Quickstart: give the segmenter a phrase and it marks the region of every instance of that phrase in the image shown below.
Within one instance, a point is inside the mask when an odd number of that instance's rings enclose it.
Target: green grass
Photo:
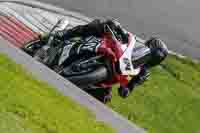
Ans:
[[[122,99],[118,97],[115,90],[114,95],[112,102],[109,106],[115,110],[123,115],[131,121],[144,128],[151,133],[200,133],[200,125],[199,127],[200,119],[200,63],[194,63],[189,59],[181,59],[175,56],[169,56],[169,58],[164,62],[162,66],[159,66],[151,70],[151,75],[150,79],[146,83],[139,87],[126,99]]]
[[[73,102],[68,98],[63,96],[46,84],[34,79],[30,74],[22,70],[22,68],[11,61],[5,55],[0,55],[0,133],[81,133],[106,133],[114,132],[113,130],[102,123],[96,122],[94,116],[89,113],[88,110]],[[117,96],[117,92],[115,89],[112,102],[108,105],[114,110],[122,114],[131,121],[144,128],[151,133],[200,133],[200,129],[199,125],[200,121],[200,63],[194,63],[189,59],[181,59],[175,56],[170,56],[162,65],[152,69],[150,79],[141,86],[136,88],[136,89],[127,99],[123,99]]]
[[[22,68],[11,61],[4,55],[0,55],[0,133],[112,133],[115,131],[104,124],[96,121],[94,116],[89,113],[88,110],[73,102],[68,98],[63,96],[50,87],[46,84],[32,78],[29,73],[22,70]]]

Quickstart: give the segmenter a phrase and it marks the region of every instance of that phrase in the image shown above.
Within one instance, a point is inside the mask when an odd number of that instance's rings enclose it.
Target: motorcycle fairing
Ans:
[[[129,38],[131,38],[129,43],[128,45],[124,45],[123,46],[122,48],[124,51],[123,55],[120,57],[119,61],[120,69],[123,75],[133,75],[133,76],[138,74],[140,72],[140,68],[134,68],[132,62],[132,51],[134,50],[136,42],[136,37],[134,35],[130,35],[131,37]],[[124,46],[125,46],[127,47],[125,48]]]
[[[86,51],[87,53],[88,51],[92,52],[96,51],[96,50],[100,44],[101,43],[101,39],[94,36],[90,36],[86,38],[76,37],[65,41],[65,45],[63,49],[61,57],[59,61],[59,65],[60,65],[69,57],[74,55],[72,54],[76,54],[77,55]]]

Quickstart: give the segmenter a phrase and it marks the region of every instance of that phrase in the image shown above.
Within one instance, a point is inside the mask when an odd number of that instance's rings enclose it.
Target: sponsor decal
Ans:
[[[98,46],[101,42],[101,39],[98,38],[93,36],[89,36],[91,37],[87,37],[87,38],[83,40],[79,48],[78,53],[80,53],[82,51],[89,51],[94,52]]]

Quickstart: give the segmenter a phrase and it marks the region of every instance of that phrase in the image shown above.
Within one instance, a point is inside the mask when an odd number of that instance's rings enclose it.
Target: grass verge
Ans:
[[[144,128],[151,133],[198,133],[200,129],[199,125],[200,121],[200,63],[194,63],[189,59],[181,59],[175,56],[171,55],[162,65],[152,69],[151,72],[151,76],[149,80],[141,86],[136,88],[134,92],[126,99],[122,99],[117,96],[116,90],[112,101],[112,103],[108,105],[114,110],[120,113],[133,122]]]
[[[115,131],[104,124],[96,121],[94,117],[88,112],[88,110],[75,103],[68,98],[63,96],[57,92],[52,88],[46,84],[34,79],[30,74],[22,70],[22,68],[11,61],[4,55],[0,55],[0,132],[3,133],[112,133]]]

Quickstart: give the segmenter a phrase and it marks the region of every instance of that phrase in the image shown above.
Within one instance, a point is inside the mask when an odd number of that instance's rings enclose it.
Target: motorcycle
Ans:
[[[68,51],[69,47],[67,45],[63,45],[64,41],[56,40],[54,37],[54,33],[59,30],[61,30],[67,27],[68,23],[68,21],[64,19],[60,19],[57,23],[52,29],[49,34],[47,38],[48,39],[43,40],[38,38],[38,39],[31,42],[25,45],[22,49],[38,61],[44,64],[59,74],[72,82],[78,86],[82,88],[86,88],[87,86],[96,84],[103,81],[110,79],[112,76],[112,72],[109,61],[104,57],[102,56],[98,56],[95,54],[91,52],[89,52],[78,54],[72,57],[68,58]],[[69,43],[81,43],[79,42],[71,42],[75,40],[73,40]]]
[[[82,88],[86,88],[91,85],[91,86],[101,82],[106,81],[112,79],[113,76],[118,70],[112,66],[116,65],[103,56],[99,56],[94,53],[88,51],[73,56],[69,58],[69,53],[70,45],[64,45],[65,42],[58,40],[54,38],[54,33],[57,31],[62,30],[68,26],[68,21],[64,19],[60,19],[50,32],[48,36],[45,40],[39,38],[31,42],[24,46],[23,50],[40,62],[44,64],[59,74],[72,82],[78,86]],[[141,69],[135,68],[131,58],[134,56],[137,61],[140,55],[140,50],[144,48],[147,50],[149,49],[144,47],[144,42],[135,36],[134,37],[131,42],[132,44],[125,48],[124,53],[120,59],[118,63],[120,71],[126,75],[137,75]],[[107,29],[112,34],[112,39],[116,40],[120,40],[120,36],[119,36],[107,25]],[[81,43],[80,40],[68,40],[68,43]],[[135,55],[131,52],[134,51]]]

